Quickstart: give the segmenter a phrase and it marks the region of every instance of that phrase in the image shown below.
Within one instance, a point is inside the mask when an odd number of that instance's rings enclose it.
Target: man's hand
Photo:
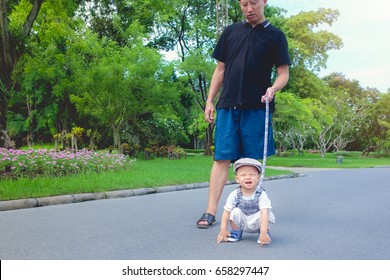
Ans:
[[[213,123],[214,119],[214,107],[212,103],[206,103],[206,107],[204,113],[205,117],[205,121],[209,123]]]
[[[274,98],[276,91],[274,88],[270,87],[269,87],[266,92],[265,95],[262,96],[261,101],[262,103],[266,103],[266,97],[268,97],[268,101],[271,102]]]

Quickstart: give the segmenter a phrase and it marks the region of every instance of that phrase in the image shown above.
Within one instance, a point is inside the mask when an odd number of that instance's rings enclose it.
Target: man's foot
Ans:
[[[230,242],[236,242],[240,240],[241,240],[243,232],[242,228],[237,230],[231,230],[230,232],[231,236],[226,239]]]
[[[216,221],[215,216],[209,213],[204,213],[201,218],[197,221],[197,227],[199,228],[206,229],[212,226]]]

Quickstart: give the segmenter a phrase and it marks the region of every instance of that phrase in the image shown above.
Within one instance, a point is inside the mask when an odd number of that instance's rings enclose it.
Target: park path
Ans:
[[[314,170],[306,171],[306,176],[289,179],[266,181],[265,188],[271,199],[277,223],[271,227],[272,245],[265,247],[257,246],[255,234],[246,234],[241,242],[216,244],[216,237],[219,230],[219,223],[209,230],[196,229],[195,223],[206,206],[207,188],[168,192],[124,198],[97,200],[85,202],[0,212],[0,259],[27,260],[31,259],[46,260],[56,259],[127,260],[146,260],[150,259],[173,260],[209,259],[213,260],[234,259],[302,260],[351,259],[390,259],[390,168],[369,168],[365,169]],[[238,185],[227,185],[219,206],[217,218],[219,222],[223,204],[229,192]]]

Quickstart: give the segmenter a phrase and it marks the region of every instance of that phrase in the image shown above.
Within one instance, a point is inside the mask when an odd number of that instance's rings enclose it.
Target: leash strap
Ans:
[[[266,105],[265,120],[265,124],[264,143],[263,157],[262,170],[259,184],[261,188],[262,187],[264,175],[265,173],[266,162],[268,146],[268,140],[269,122],[269,100],[267,95],[266,97]]]

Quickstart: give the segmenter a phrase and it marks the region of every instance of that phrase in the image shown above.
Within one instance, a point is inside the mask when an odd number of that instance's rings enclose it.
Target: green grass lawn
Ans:
[[[374,154],[369,157],[362,157],[360,152],[327,153],[324,158],[321,158],[320,154],[310,154],[308,153],[300,154],[296,152],[288,156],[273,156],[267,159],[267,165],[270,166],[300,167],[328,168],[364,168],[380,166],[390,166],[390,157],[380,157]],[[342,163],[340,164],[336,161],[337,156],[342,156]]]
[[[0,180],[0,200],[8,200],[24,198],[32,198],[68,194],[98,192],[127,189],[155,187],[191,183],[208,182],[210,171],[213,162],[212,157],[200,155],[189,156],[185,159],[176,160],[171,160],[164,158],[157,158],[149,161],[141,160],[137,160],[133,166],[126,170],[96,174],[75,175],[59,178],[47,177],[31,179],[5,180]],[[296,154],[285,157],[281,157],[273,156],[267,160],[267,166],[308,167],[333,168],[349,168],[383,166],[390,166],[390,158],[362,158],[359,153],[345,153],[343,156],[343,163],[339,165],[336,161],[336,154],[327,154],[325,158],[321,158],[319,154],[305,154],[303,155]],[[289,173],[289,171],[275,170],[268,168],[265,174],[266,177]],[[234,180],[234,175],[230,168],[229,180]]]

